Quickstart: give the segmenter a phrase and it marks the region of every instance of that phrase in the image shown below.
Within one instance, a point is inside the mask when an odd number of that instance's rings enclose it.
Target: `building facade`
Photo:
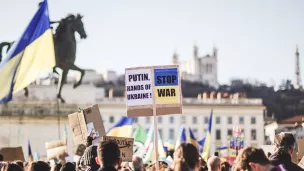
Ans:
[[[263,115],[264,107],[261,99],[197,99],[183,98],[183,115],[170,115],[158,117],[158,128],[164,144],[169,141],[175,143],[178,138],[180,129],[184,125],[192,129],[197,139],[199,140],[205,137],[206,132],[208,125],[208,119],[210,115],[211,109],[213,109],[213,114],[211,138],[211,154],[215,151],[217,147],[228,145],[228,138],[232,133],[234,125],[240,125],[243,129],[243,133],[245,146],[259,146],[264,144],[264,120]],[[72,154],[73,145],[72,138],[72,132],[69,126],[67,115],[76,111],[81,107],[89,106],[91,104],[60,104],[58,107],[54,101],[47,102],[39,101],[34,102],[27,101],[25,102],[13,102],[8,104],[8,106],[0,105],[0,146],[23,146],[24,153],[27,154],[27,141],[31,139],[32,151],[39,152],[41,156],[45,156],[46,152],[45,147],[45,142],[54,140],[58,140],[58,111],[60,114],[60,129],[62,135],[65,124],[67,127],[69,155]],[[125,101],[121,98],[114,98],[110,99],[104,98],[98,102],[104,123],[107,132],[113,125],[119,121],[121,117],[126,115]],[[139,117],[133,125],[134,130],[139,123],[147,131],[153,123],[153,117]]]
[[[187,80],[193,82],[198,82],[202,83],[207,84],[216,88],[219,86],[218,79],[218,64],[217,59],[218,55],[218,51],[215,47],[213,50],[213,54],[212,55],[206,54],[208,55],[200,56],[199,54],[199,50],[197,46],[194,46],[192,59],[187,60],[183,61],[180,61],[178,55],[175,53],[173,56],[172,63],[175,64],[179,64],[180,66],[180,70],[182,78],[182,79]]]

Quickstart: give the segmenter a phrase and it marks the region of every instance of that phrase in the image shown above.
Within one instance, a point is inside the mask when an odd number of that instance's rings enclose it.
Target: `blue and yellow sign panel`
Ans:
[[[178,68],[157,68],[159,69],[154,69],[154,90],[155,100],[155,104],[178,104],[180,103],[180,99],[179,82]]]

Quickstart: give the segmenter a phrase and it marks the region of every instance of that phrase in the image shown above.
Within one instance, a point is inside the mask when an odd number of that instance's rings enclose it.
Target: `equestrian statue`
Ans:
[[[58,23],[59,24],[55,31],[54,38],[54,44],[55,52],[56,64],[53,69],[53,73],[59,74],[59,78],[57,92],[57,99],[61,101],[61,103],[65,103],[65,101],[61,95],[62,88],[67,78],[68,72],[70,70],[75,70],[80,72],[81,76],[79,80],[73,85],[73,89],[77,87],[81,84],[85,71],[74,64],[76,59],[76,44],[77,44],[75,36],[76,31],[79,34],[81,39],[86,39],[87,37],[82,20],[83,16],[79,14],[76,15],[70,14],[68,16],[62,19],[58,22],[51,22],[51,24]],[[3,47],[7,46],[7,52],[13,43],[14,42],[2,42],[0,45],[0,64],[2,60]],[[56,70],[56,68],[59,68],[63,71],[60,75]],[[24,95],[28,98],[28,90],[26,87]]]

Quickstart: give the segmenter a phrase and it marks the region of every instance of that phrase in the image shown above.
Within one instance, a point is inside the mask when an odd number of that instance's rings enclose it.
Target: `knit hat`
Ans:
[[[98,164],[96,162],[95,159],[97,156],[97,146],[92,145],[88,147],[87,147],[82,157],[83,164],[87,166],[93,166]]]

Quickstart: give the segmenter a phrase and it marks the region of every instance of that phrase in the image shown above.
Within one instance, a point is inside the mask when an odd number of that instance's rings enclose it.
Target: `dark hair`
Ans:
[[[104,141],[100,142],[100,143],[98,147],[98,157],[101,162],[103,166],[114,166],[117,164],[119,164],[120,158],[120,150],[118,145],[116,141],[114,140],[107,140],[109,141]]]
[[[263,150],[262,149],[258,149],[253,147],[247,147],[237,156],[236,163],[236,168],[234,169],[235,171],[242,170],[251,170],[251,168],[249,164],[250,162],[257,163],[262,165],[266,165],[271,163],[270,162],[266,156]]]
[[[296,142],[295,138],[292,133],[288,132],[282,132],[278,134],[277,134],[274,139],[274,144],[277,148],[278,149],[278,153],[281,154],[288,153],[289,151],[289,150],[293,149]]]
[[[221,171],[230,171],[231,166],[230,165],[228,162],[224,162],[222,163],[221,164]]]
[[[31,163],[30,163],[29,167],[29,171],[50,171],[50,167],[49,166],[46,162],[40,161],[36,161]]]
[[[2,169],[4,171],[23,171],[23,169],[18,165],[14,163],[8,163],[4,165]]]
[[[75,165],[70,162],[65,163],[61,168],[60,171],[75,171]]]
[[[14,163],[18,165],[23,169],[24,169],[24,165],[22,161],[18,160],[19,161],[14,161]]]
[[[188,165],[185,161],[184,159],[179,159],[175,161],[174,164],[174,171],[190,171],[190,169]]]
[[[4,159],[3,155],[1,153],[0,155],[0,161],[3,161]]]
[[[86,147],[88,147],[92,145],[93,139],[91,136],[87,136]]]
[[[179,159],[184,159],[187,164],[188,164],[189,168],[194,169],[196,167],[198,167],[199,157],[198,149],[192,144],[190,143],[183,143],[176,149],[175,154],[175,156]]]

